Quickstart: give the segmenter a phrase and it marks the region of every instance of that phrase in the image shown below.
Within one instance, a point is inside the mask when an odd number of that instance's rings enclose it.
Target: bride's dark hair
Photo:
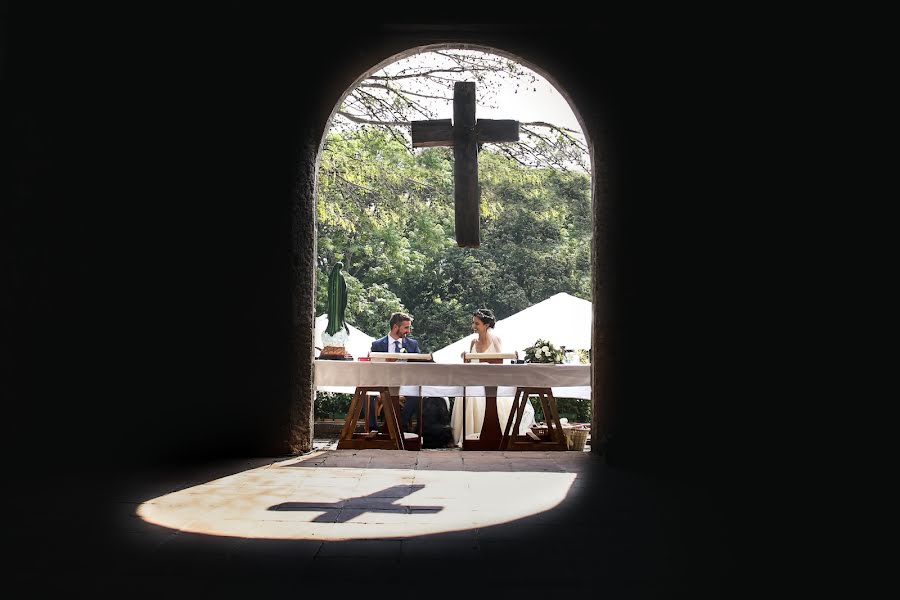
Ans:
[[[486,325],[490,328],[495,327],[496,319],[493,312],[491,310],[484,308],[475,311],[473,315],[483,322]]]

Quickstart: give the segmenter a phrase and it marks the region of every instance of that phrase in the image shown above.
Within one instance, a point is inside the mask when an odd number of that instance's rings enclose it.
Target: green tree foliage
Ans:
[[[328,135],[320,163],[317,206],[319,263],[317,294],[317,315],[326,310],[328,266],[343,261],[348,294],[347,321],[373,336],[385,335],[390,314],[401,309],[414,315],[414,336],[427,351],[434,351],[469,334],[472,311],[481,306],[492,308],[500,320],[562,291],[590,300],[590,247],[591,225],[589,179],[584,173],[523,166],[506,155],[484,148],[478,157],[482,204],[482,246],[477,249],[460,249],[454,239],[452,149],[439,147],[412,152],[387,131],[371,128]]]
[[[591,401],[586,399],[566,398],[556,398],[558,414],[561,418],[566,417],[570,422],[591,423]],[[529,400],[535,412],[535,423],[545,422],[546,420],[540,400],[535,396],[531,396]],[[347,400],[347,406],[349,406],[349,400]]]

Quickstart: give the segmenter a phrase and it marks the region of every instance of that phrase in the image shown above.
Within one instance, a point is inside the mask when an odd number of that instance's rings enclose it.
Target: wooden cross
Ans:
[[[514,120],[475,119],[475,82],[456,82],[454,86],[454,107],[452,124],[450,119],[422,121],[413,121],[411,131],[413,147],[453,146],[454,155],[455,230],[459,247],[480,247],[480,214],[477,153],[483,142],[513,142],[519,140],[519,122]]]

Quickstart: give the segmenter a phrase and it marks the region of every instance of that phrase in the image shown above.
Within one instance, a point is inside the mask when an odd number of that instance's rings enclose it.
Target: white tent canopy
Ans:
[[[362,356],[367,356],[371,348],[372,342],[376,339],[366,334],[348,323],[349,333],[346,344],[346,350],[355,358]],[[328,323],[327,313],[315,318],[315,323],[314,344],[317,348],[322,348],[322,333],[327,329]],[[315,350],[315,356],[319,356],[319,350]]]
[[[548,340],[558,347],[562,346],[573,349],[591,349],[592,303],[562,292],[506,318],[496,322],[494,333],[501,339],[504,352],[518,351],[520,358],[524,359],[525,349],[533,344],[538,339]],[[473,333],[433,353],[436,363],[462,363],[461,352],[469,350],[471,341],[475,339],[477,334]]]

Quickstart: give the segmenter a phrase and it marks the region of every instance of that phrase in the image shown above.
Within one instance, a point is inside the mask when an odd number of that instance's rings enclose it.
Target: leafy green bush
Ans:
[[[591,423],[591,401],[587,400],[571,398],[556,398],[558,411],[560,418],[566,417],[570,421]],[[546,421],[539,399],[532,395],[529,399],[534,409],[536,422]]]
[[[345,418],[350,406],[351,394],[324,392],[317,392],[314,407],[314,417],[319,420],[324,419],[341,419]]]

